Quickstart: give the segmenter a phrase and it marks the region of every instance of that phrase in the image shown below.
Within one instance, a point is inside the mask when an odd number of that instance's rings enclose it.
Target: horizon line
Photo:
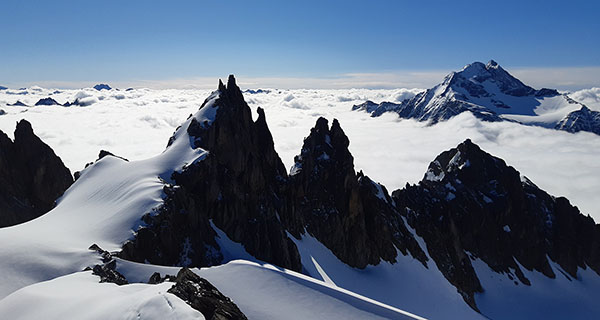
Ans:
[[[443,81],[444,77],[455,70],[443,69],[436,70],[398,70],[378,72],[357,72],[338,74],[330,76],[247,76],[243,74],[235,75],[238,85],[247,89],[388,89],[413,88],[424,89],[429,88]],[[228,77],[210,76],[192,76],[190,77],[178,77],[159,79],[102,80],[98,81],[88,80],[49,80],[18,82],[5,82],[0,84],[11,89],[37,87],[59,89],[77,89],[88,88],[100,83],[105,83],[114,88],[185,89],[215,89],[219,80]],[[506,70],[527,85],[536,88],[547,88],[563,90],[576,90],[596,87],[600,87],[600,66],[588,67],[531,67],[513,68]]]

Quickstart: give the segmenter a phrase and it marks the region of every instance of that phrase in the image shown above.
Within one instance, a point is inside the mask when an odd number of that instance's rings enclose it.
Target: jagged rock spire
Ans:
[[[353,267],[363,268],[370,264],[378,264],[381,260],[395,261],[397,248],[405,254],[411,254],[425,264],[426,257],[406,227],[392,204],[391,199],[384,187],[374,182],[367,177],[354,171],[353,158],[348,149],[349,141],[335,118],[330,129],[326,118],[319,118],[310,134],[304,141],[301,154],[295,158],[295,163],[290,177],[291,203],[291,214],[302,224],[289,227],[290,232],[298,237],[305,231],[328,247],[339,259]]]
[[[52,149],[38,138],[33,131],[31,124],[27,120],[22,120],[17,123],[14,142],[4,133],[0,130],[0,227],[12,225],[27,221],[42,215],[53,208],[56,200],[74,182],[70,172]]]

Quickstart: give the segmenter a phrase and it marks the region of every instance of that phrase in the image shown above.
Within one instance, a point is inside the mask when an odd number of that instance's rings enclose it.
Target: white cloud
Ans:
[[[376,102],[393,101],[415,94],[418,90],[396,90],[341,89],[329,90],[302,89],[273,91],[267,94],[245,95],[254,110],[258,105],[265,109],[267,121],[274,137],[276,149],[287,167],[291,167],[294,156],[300,152],[303,140],[320,115],[330,120],[337,117],[350,139],[350,149],[354,156],[356,167],[391,190],[403,187],[406,182],[415,183],[423,177],[429,163],[440,153],[455,146],[469,137],[485,150],[503,159],[552,195],[564,195],[582,210],[600,220],[598,205],[600,198],[600,137],[589,133],[574,134],[535,127],[528,127],[510,123],[484,123],[465,113],[449,121],[428,127],[418,122],[398,119],[393,113],[374,118],[363,112],[350,112],[352,105],[368,99]],[[137,89],[132,91],[121,91],[125,99],[119,99],[111,95],[87,108],[23,107],[0,106],[8,113],[0,117],[0,129],[12,136],[16,121],[25,118],[32,122],[34,130],[52,147],[72,171],[81,170],[86,163],[94,160],[102,148],[132,160],[144,159],[162,152],[175,127],[200,107],[211,90],[161,90]],[[597,101],[599,89],[595,88],[573,93],[575,97],[587,101]],[[66,90],[53,96],[58,102],[71,101],[81,90]],[[33,102],[48,95],[51,91],[44,89],[26,96]],[[0,101],[13,102],[24,97],[0,93]],[[92,99],[104,95],[99,92],[84,90]]]
[[[584,104],[591,109],[600,111],[600,87],[595,87],[597,88],[585,89],[581,90],[570,93],[569,95],[571,98]]]

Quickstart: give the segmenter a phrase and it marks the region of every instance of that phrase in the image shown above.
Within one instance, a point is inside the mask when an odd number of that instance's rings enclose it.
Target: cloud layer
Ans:
[[[407,183],[417,183],[423,176],[429,163],[440,153],[455,146],[468,137],[485,150],[503,159],[552,195],[567,197],[585,213],[591,214],[600,222],[600,147],[600,137],[586,132],[574,134],[536,127],[529,127],[506,122],[500,123],[481,122],[469,114],[462,114],[448,121],[432,126],[410,120],[401,120],[392,113],[373,119],[363,112],[350,112],[351,106],[368,99],[375,102],[396,101],[414,95],[419,89],[376,90],[359,89],[342,90],[272,90],[268,93],[245,94],[246,100],[253,109],[259,106],[265,108],[267,121],[274,137],[276,149],[287,167],[292,167],[294,156],[299,153],[303,140],[320,115],[330,120],[336,117],[351,140],[350,149],[354,156],[356,167],[375,180],[384,183],[390,191],[402,187]],[[0,91],[0,107],[8,113],[0,117],[0,129],[12,136],[16,121],[24,118],[32,122],[35,132],[50,145],[72,171],[81,170],[87,162],[95,160],[101,148],[132,160],[144,159],[162,152],[175,128],[200,107],[210,90],[164,90],[136,89],[128,91],[65,90],[57,93],[53,90],[32,88],[24,90],[27,94],[16,95]],[[41,106],[30,108],[5,106],[18,100],[30,105],[49,95],[59,102],[72,101],[77,97],[94,100],[93,104],[86,107]],[[600,90],[596,88],[572,93],[591,107],[598,107]]]

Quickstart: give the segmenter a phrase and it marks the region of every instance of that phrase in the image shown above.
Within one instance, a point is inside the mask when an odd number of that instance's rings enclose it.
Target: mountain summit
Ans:
[[[532,124],[569,131],[579,131],[563,126],[557,126],[569,113],[581,109],[583,105],[571,99],[566,94],[560,94],[557,90],[544,88],[537,90],[525,84],[505,70],[495,60],[490,60],[487,64],[476,62],[467,65],[461,71],[449,73],[440,84],[400,103],[383,102],[379,104],[368,101],[362,104],[353,106],[353,110],[362,110],[368,112],[375,117],[387,112],[395,112],[402,118],[426,121],[432,124],[449,119],[461,113],[468,111],[478,118],[487,121],[500,121],[507,120],[519,122],[525,124]],[[586,128],[584,125],[577,128]]]

